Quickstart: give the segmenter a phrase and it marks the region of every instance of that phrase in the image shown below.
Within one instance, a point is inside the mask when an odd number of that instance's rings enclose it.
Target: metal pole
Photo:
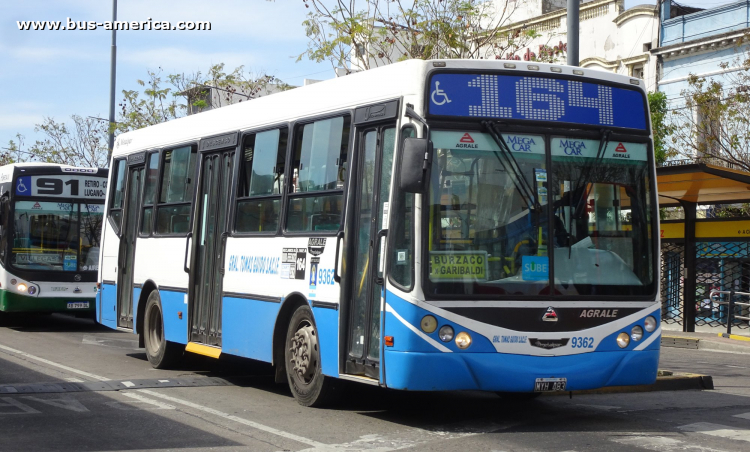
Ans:
[[[734,288],[732,288],[729,295],[728,309],[727,322],[727,336],[731,335],[732,326],[734,309],[735,305],[734,304]]]
[[[580,0],[567,0],[567,64],[573,66],[579,66],[579,4]]]
[[[116,74],[116,28],[113,26],[112,35],[111,54],[110,93],[109,116],[109,151],[108,162],[111,157],[114,145],[115,106]],[[113,0],[113,10],[112,17],[113,25],[117,20],[117,0]]]

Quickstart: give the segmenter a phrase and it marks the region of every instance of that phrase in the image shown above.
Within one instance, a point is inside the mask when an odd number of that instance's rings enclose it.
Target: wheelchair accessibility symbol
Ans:
[[[17,188],[16,192],[20,194],[20,193],[24,193],[28,191],[28,188],[25,186],[23,178],[19,178],[17,184]]]
[[[435,90],[431,94],[431,98],[432,102],[436,105],[442,105],[447,103],[451,103],[451,101],[448,97],[444,90],[440,89],[439,86],[440,82],[436,80],[435,85]],[[439,98],[443,99],[440,101],[438,101]]]

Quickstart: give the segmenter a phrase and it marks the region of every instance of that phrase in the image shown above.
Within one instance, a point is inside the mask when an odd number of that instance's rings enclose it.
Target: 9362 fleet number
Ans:
[[[595,341],[593,337],[573,337],[571,341],[571,348],[594,348]]]

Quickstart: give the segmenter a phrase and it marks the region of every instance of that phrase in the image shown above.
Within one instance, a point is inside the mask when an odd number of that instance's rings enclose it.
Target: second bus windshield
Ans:
[[[26,270],[38,270],[60,272],[98,271],[98,266],[103,209],[102,204],[95,204],[60,202],[31,201],[15,201],[10,262],[13,267]]]
[[[646,143],[609,142],[564,136],[503,134],[499,144],[486,132],[433,131],[432,136],[435,150],[431,179],[428,230],[428,268],[424,292],[433,295],[516,295],[539,296],[562,295],[649,295],[653,290],[653,238],[651,234],[650,179]],[[549,288],[552,275],[554,292]],[[503,140],[510,152],[504,152]],[[601,144],[603,152],[596,159]]]

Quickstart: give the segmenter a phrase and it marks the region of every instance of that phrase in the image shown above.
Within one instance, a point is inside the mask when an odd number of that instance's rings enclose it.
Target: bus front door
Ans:
[[[190,341],[221,348],[222,327],[221,323],[222,291],[224,254],[226,246],[229,200],[232,182],[234,150],[203,155],[201,165],[201,181],[194,224],[195,256],[191,270],[192,292]]]
[[[138,217],[143,181],[144,166],[128,168],[127,191],[123,219],[122,233],[119,246],[117,286],[118,290],[117,299],[118,311],[117,326],[124,328],[133,328],[133,280],[135,248],[138,226]]]
[[[379,231],[386,229],[388,204],[396,129],[392,126],[382,126],[364,130],[360,133],[356,176],[355,203],[353,219],[349,230],[353,232],[347,241],[354,249],[354,270],[348,279],[350,311],[348,338],[348,353],[345,369],[346,373],[379,379],[380,348],[381,296],[382,286],[376,283],[375,278],[382,272],[382,262],[381,243]]]

